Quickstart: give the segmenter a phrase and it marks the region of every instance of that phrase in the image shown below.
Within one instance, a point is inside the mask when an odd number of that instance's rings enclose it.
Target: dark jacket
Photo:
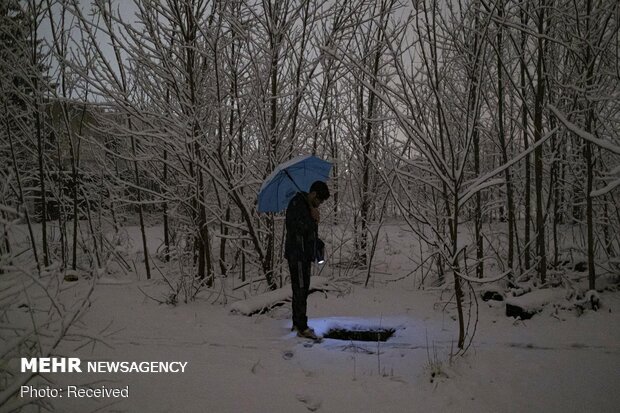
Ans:
[[[318,225],[315,220],[311,217],[310,206],[307,200],[307,193],[301,192],[296,194],[289,203],[286,213],[286,234],[284,255],[287,260],[292,261],[313,261],[318,231]]]

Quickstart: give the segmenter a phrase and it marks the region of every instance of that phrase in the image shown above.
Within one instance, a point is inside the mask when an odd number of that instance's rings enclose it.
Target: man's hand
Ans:
[[[317,224],[320,222],[320,213],[318,208],[310,208],[311,217],[315,220]]]

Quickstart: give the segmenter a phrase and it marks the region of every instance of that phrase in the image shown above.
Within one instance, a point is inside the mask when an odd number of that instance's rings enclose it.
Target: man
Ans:
[[[286,213],[286,224],[285,257],[288,261],[293,295],[292,299],[293,327],[297,332],[297,336],[313,339],[318,339],[314,331],[308,327],[306,311],[310,280],[311,264],[315,259],[315,253],[318,239],[318,225],[320,221],[319,207],[330,195],[327,185],[321,181],[317,181],[312,184],[309,193],[299,192],[289,203]]]

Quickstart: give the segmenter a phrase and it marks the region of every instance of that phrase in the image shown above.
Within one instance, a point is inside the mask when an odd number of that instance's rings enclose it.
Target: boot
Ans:
[[[313,329],[309,328],[307,328],[302,331],[298,330],[297,332],[297,336],[299,337],[306,338],[314,340],[318,340],[319,338],[315,333]]]

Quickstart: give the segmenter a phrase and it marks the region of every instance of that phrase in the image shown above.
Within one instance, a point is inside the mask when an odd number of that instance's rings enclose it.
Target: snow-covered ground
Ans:
[[[396,328],[395,336],[386,342],[356,342],[327,339],[311,346],[290,332],[290,303],[266,313],[250,317],[230,311],[235,301],[232,297],[225,306],[217,289],[202,291],[194,301],[173,306],[161,304],[145,296],[162,297],[170,288],[159,279],[149,281],[118,273],[102,275],[94,291],[91,306],[79,325],[102,340],[85,348],[69,341],[62,346],[58,355],[96,361],[187,361],[184,373],[83,373],[45,374],[54,387],[89,384],[95,387],[129,387],[129,398],[105,399],[58,398],[51,401],[58,412],[307,412],[617,412],[620,405],[620,293],[613,291],[600,292],[602,306],[598,311],[586,310],[582,315],[561,305],[561,300],[547,305],[530,320],[520,321],[505,316],[505,302],[479,300],[478,317],[473,343],[464,356],[454,356],[458,331],[455,307],[449,303],[450,289],[419,289],[415,274],[402,278],[411,270],[406,256],[410,240],[397,224],[386,228],[390,242],[378,249],[377,268],[371,287],[364,288],[365,273],[350,272],[345,282],[329,267],[320,274],[331,279],[336,290],[311,294],[308,307],[309,324],[322,334],[332,326],[362,326]],[[66,286],[77,296],[88,288],[90,280],[83,278]]]

